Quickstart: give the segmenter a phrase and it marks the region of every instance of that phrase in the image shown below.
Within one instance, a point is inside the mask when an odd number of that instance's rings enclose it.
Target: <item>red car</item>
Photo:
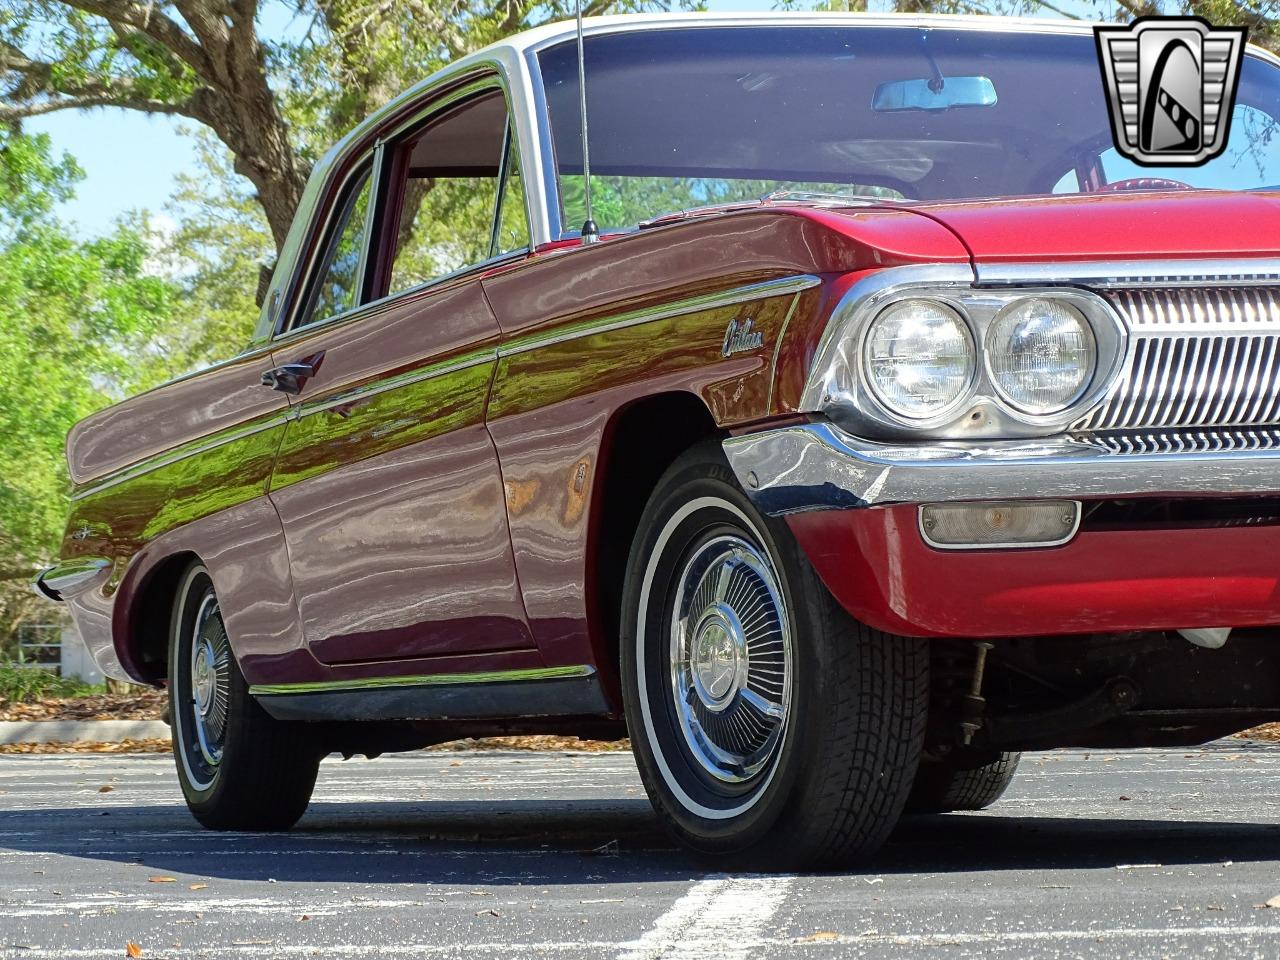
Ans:
[[[662,820],[681,841],[704,853],[789,865],[844,861],[876,849],[903,812],[981,808],[1001,795],[1023,749],[1201,743],[1280,715],[1280,206],[1267,184],[1280,183],[1280,61],[1253,48],[1243,58],[1228,150],[1201,167],[1138,168],[1115,151],[1094,35],[1080,24],[920,17],[690,15],[587,20],[583,42],[590,151],[584,156],[574,27],[553,24],[469,56],[413,88],[358,127],[317,166],[278,264],[253,341],[235,358],[104,410],[74,428],[67,447],[75,498],[60,562],[38,579],[41,592],[65,603],[106,673],[169,688],[182,791],[198,821],[217,829],[287,829],[305,811],[323,754],[407,750],[466,735],[540,731],[631,739],[640,772]],[[586,163],[598,238],[586,222]]]

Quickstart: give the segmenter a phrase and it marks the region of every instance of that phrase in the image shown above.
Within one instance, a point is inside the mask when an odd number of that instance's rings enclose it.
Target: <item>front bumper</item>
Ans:
[[[759,509],[773,517],[809,511],[953,501],[1041,498],[1108,499],[1141,496],[1239,496],[1280,491],[1280,450],[1239,450],[1192,453],[1127,454],[1066,437],[1029,441],[887,445],[853,437],[829,422],[814,422],[730,438],[724,442],[724,451],[743,489]]]

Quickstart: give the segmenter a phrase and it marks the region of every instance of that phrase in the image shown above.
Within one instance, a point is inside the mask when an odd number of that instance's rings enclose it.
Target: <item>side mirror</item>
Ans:
[[[985,107],[997,104],[997,95],[993,82],[988,78],[980,76],[954,77],[892,81],[878,85],[873,95],[872,108],[874,112],[894,112],[912,110],[938,111],[959,107]]]

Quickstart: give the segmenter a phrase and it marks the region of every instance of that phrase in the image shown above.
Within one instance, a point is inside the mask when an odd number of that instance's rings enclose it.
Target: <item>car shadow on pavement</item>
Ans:
[[[646,800],[508,800],[357,803],[315,803],[295,830],[280,834],[217,833],[201,830],[181,804],[0,810],[0,862],[6,853],[55,855],[142,865],[155,872],[256,881],[358,882],[372,884],[472,883],[551,884],[630,882],[694,879],[715,868],[683,854],[663,833]],[[1222,862],[1280,861],[1280,829],[1265,823],[1199,820],[1010,816],[986,812],[905,819],[879,856],[850,875],[953,872],[1100,869],[1137,865],[1177,866]]]
[[[1188,865],[1212,863],[1280,861],[1280,830],[1271,824],[1230,820],[1114,818],[1081,815],[1072,817],[1003,816],[996,809],[975,814],[904,817],[877,861],[878,872],[893,873],[1059,869],[1101,869],[1147,865]]]

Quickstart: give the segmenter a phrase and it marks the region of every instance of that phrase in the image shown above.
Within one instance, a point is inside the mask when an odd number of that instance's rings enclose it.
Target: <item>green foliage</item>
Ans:
[[[51,214],[43,194],[66,197],[74,185],[75,168],[64,158],[52,158],[46,141],[10,133],[0,136],[0,181],[9,186],[0,209],[0,424],[0,579],[23,576],[54,551],[67,513],[63,442],[69,428],[85,415],[155,381],[157,373],[148,359],[148,347],[166,319],[174,299],[170,282],[147,272],[147,229],[121,227],[105,237],[84,241],[73,238]]]
[[[197,169],[178,178],[176,192],[166,211],[177,227],[165,238],[158,259],[176,289],[170,318],[158,333],[155,353],[169,378],[235,355],[248,343],[260,311],[255,299],[260,266],[274,259],[274,244],[264,213],[248,183],[234,172],[231,156],[208,130],[190,131],[197,144]]]
[[[695,208],[732,203],[753,202],[778,192],[833,194],[848,196],[898,199],[903,195],[892,188],[852,183],[814,183],[787,181],[708,178],[616,176],[593,176],[591,176],[593,217],[600,228],[627,227],[662,215]],[[574,230],[586,220],[584,179],[581,175],[561,176],[561,188],[565,223]]]
[[[104,692],[105,687],[90,685],[76,678],[63,678],[41,668],[24,664],[0,663],[0,704],[27,703],[42,699],[62,699],[92,696]]]

